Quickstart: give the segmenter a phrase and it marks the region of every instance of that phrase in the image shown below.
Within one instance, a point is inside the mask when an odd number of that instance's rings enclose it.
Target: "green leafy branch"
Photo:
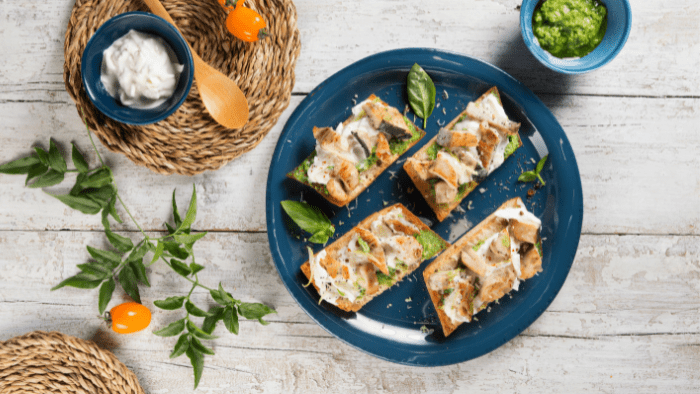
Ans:
[[[241,302],[225,291],[220,282],[217,290],[199,283],[198,273],[206,267],[196,263],[193,248],[196,242],[206,236],[207,232],[193,232],[191,228],[197,213],[197,198],[195,185],[184,219],[180,216],[173,191],[172,204],[174,224],[165,223],[167,235],[160,237],[150,237],[135,219],[119,195],[111,170],[102,159],[87,128],[89,138],[100,162],[100,167],[90,169],[84,157],[74,144],[71,157],[75,169],[69,169],[66,161],[54,141],[50,140],[49,152],[35,146],[33,155],[0,165],[0,174],[27,174],[25,184],[33,189],[59,185],[65,178],[65,173],[78,173],[76,181],[69,193],[64,195],[47,193],[70,207],[86,214],[94,215],[100,213],[106,237],[115,250],[104,250],[87,246],[87,250],[93,260],[77,266],[80,272],[56,285],[51,291],[67,286],[84,289],[93,289],[99,287],[98,306],[100,314],[104,313],[118,284],[136,302],[141,303],[139,285],[150,287],[143,258],[149,251],[154,254],[148,265],[161,261],[193,285],[186,296],[176,296],[153,302],[156,307],[167,310],[185,309],[185,317],[153,333],[165,337],[180,335],[170,358],[186,354],[193,365],[195,379],[194,388],[198,386],[203,371],[204,355],[214,355],[214,351],[200,342],[218,338],[212,334],[218,322],[223,320],[226,330],[237,335],[239,331],[238,316],[267,325],[263,317],[276,311],[263,304]],[[136,243],[129,238],[114,233],[110,227],[109,216],[119,223],[123,222],[114,208],[118,200],[144,238]],[[191,301],[191,296],[197,287],[207,290],[216,305],[206,312]],[[193,317],[204,318],[201,324],[194,321]]]
[[[548,155],[542,158],[537,164],[535,170],[529,171],[524,172],[519,176],[518,181],[523,182],[531,182],[539,180],[544,187],[545,183],[540,174],[548,157]]]

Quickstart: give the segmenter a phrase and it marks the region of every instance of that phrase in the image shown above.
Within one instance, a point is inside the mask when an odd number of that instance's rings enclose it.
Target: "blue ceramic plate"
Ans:
[[[382,52],[359,61],[333,75],[312,91],[293,113],[280,136],[269,170],[266,201],[268,235],[273,258],[283,283],[302,308],[323,328],[346,343],[377,357],[398,363],[422,366],[448,365],[476,358],[493,350],[515,337],[536,320],[551,303],[562,286],[571,267],[579,241],[583,212],[581,181],[574,154],[563,130],[549,110],[529,89],[498,68],[468,56],[436,50],[415,48]],[[521,284],[520,290],[491,306],[491,313],[479,313],[477,321],[460,326],[450,337],[445,338],[422,278],[425,263],[411,275],[366,305],[357,313],[346,313],[325,302],[318,304],[319,297],[313,287],[303,288],[306,280],[299,268],[308,258],[304,236],[281,209],[280,201],[303,199],[323,210],[336,226],[336,235],[342,235],[364,218],[390,204],[401,202],[446,240],[453,242],[495,210],[502,202],[519,195],[543,222],[544,272]],[[350,116],[353,100],[361,101],[373,92],[393,106],[403,110],[407,102],[405,81],[411,66],[417,62],[428,72],[436,85],[438,106],[428,120],[425,137],[387,170],[347,208],[336,208],[309,188],[285,177],[314,150],[313,126],[335,126]],[[435,136],[440,126],[456,117],[466,106],[492,86],[498,86],[507,115],[522,124],[520,132],[524,145],[461,203],[463,209],[439,223],[401,166],[404,160]],[[550,155],[542,174],[547,184],[529,199],[525,196],[533,184],[518,183],[517,178],[525,170],[532,170],[543,155]],[[323,246],[311,245],[317,253]]]

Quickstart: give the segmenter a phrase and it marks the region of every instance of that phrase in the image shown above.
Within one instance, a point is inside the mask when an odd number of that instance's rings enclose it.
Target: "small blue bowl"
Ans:
[[[593,51],[581,58],[563,59],[557,58],[540,47],[533,33],[532,20],[534,12],[540,0],[523,0],[520,15],[520,21],[521,31],[525,44],[538,61],[547,67],[555,71],[566,74],[580,74],[594,70],[610,62],[622,49],[626,42],[630,32],[632,23],[632,17],[631,8],[628,0],[599,0],[607,7],[607,26],[605,35],[602,41]]]
[[[105,115],[119,122],[134,125],[144,125],[154,123],[164,119],[170,115],[184,102],[192,86],[194,70],[193,59],[187,43],[177,29],[165,20],[152,14],[143,12],[129,12],[112,17],[102,25],[89,40],[83,53],[81,63],[81,69],[82,81],[88,96],[94,105]],[[149,109],[137,109],[124,106],[116,99],[109,95],[101,81],[101,69],[104,51],[115,41],[126,34],[132,29],[141,32],[161,37],[175,53],[179,64],[185,65],[180,75],[173,95],[160,105]]]

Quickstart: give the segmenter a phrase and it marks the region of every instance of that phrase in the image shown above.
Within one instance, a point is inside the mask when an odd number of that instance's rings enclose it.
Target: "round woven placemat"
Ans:
[[[57,332],[35,331],[0,343],[0,394],[37,393],[98,393],[143,394],[144,392],[134,374],[110,352],[100,348],[93,342],[80,339]]]
[[[234,80],[245,94],[249,104],[250,116],[247,124],[241,129],[233,130],[225,128],[214,121],[204,107],[195,82],[183,105],[172,115],[162,121],[146,126],[135,126],[123,124],[106,117],[93,106],[83,88],[80,71],[82,53],[89,39],[100,26],[111,17],[129,11],[149,11],[140,0],[76,0],[67,28],[64,47],[64,80],[66,88],[79,109],[83,109],[89,127],[109,150],[122,153],[135,163],[145,166],[158,173],[193,175],[208,170],[215,170],[256,146],[275,124],[288,105],[295,79],[294,71],[300,48],[300,40],[296,22],[296,10],[292,0],[247,0],[245,6],[257,11],[267,22],[271,37],[254,43],[246,43],[232,36],[225,28],[226,13],[216,0],[161,0],[186,39],[202,59]]]

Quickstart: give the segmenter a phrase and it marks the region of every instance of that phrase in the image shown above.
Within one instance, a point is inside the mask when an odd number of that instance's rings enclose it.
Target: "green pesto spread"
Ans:
[[[592,51],[602,40],[605,34],[607,23],[607,11],[604,5],[596,0],[545,0],[533,15],[533,31],[541,47],[558,58],[583,57]]]
[[[443,250],[448,246],[443,239],[433,232],[429,230],[422,230],[419,234],[415,236],[416,240],[421,244],[423,248],[423,252],[422,259],[426,260],[431,258]]]

